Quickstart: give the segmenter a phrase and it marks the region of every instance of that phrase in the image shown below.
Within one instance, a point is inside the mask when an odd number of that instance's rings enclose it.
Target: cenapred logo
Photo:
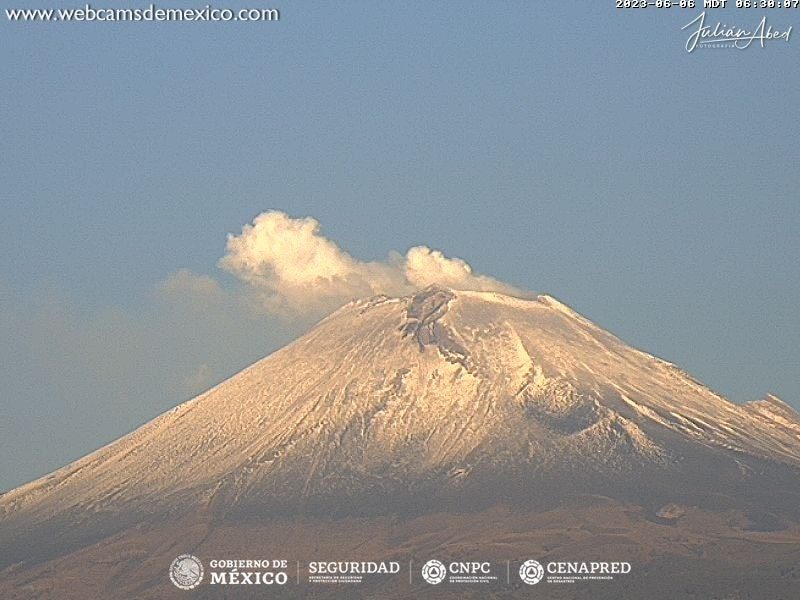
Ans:
[[[529,585],[534,585],[540,582],[544,576],[544,568],[537,560],[527,560],[520,566],[519,574],[522,581]]]
[[[184,590],[189,590],[194,588],[202,582],[204,571],[201,561],[195,556],[188,554],[183,554],[174,559],[169,570],[169,576],[173,584],[177,587]]]
[[[442,582],[446,577],[446,573],[447,573],[445,565],[436,559],[427,561],[423,566],[421,573],[424,580],[430,584],[436,585]]]

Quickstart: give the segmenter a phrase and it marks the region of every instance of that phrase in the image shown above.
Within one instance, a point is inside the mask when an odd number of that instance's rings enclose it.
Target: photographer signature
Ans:
[[[706,24],[706,13],[702,12],[701,14],[681,28],[682,31],[695,26],[686,42],[686,51],[690,53],[700,46],[723,43],[729,46],[742,50],[746,49],[751,46],[754,41],[758,40],[763,49],[766,41],[781,40],[788,42],[793,28],[791,26],[787,29],[782,31],[767,24],[767,19],[765,15],[754,30],[745,29],[735,26],[730,26],[717,22],[714,26]]]

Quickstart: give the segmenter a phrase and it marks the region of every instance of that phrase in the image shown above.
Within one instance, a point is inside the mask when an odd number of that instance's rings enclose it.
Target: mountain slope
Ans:
[[[527,300],[491,293],[463,292],[434,287],[405,298],[379,297],[347,304],[300,339],[198,397],[171,410],[131,434],[58,471],[0,497],[0,567],[45,561],[154,519],[174,519],[189,512],[211,523],[247,522],[291,516],[325,518],[482,511],[499,504],[541,510],[571,494],[601,494],[635,504],[654,516],[665,506],[735,507],[758,525],[767,512],[781,523],[800,521],[800,416],[774,397],[742,406],[729,402],[671,364],[630,347],[548,295]]]

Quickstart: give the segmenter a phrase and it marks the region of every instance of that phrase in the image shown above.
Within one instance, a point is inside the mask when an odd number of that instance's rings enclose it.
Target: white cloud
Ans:
[[[448,258],[440,250],[433,250],[425,246],[418,246],[409,249],[404,259],[403,270],[405,278],[411,286],[418,289],[433,284],[437,284],[459,290],[488,291],[493,291],[517,295],[524,293],[510,285],[499,281],[489,276],[473,274],[470,265],[460,258]]]
[[[268,211],[257,216],[251,224],[245,225],[239,235],[229,234],[225,254],[219,265],[245,283],[254,294],[257,302],[266,312],[289,318],[322,316],[353,299],[378,294],[403,295],[434,283],[462,290],[499,291],[509,293],[520,293],[515,288],[487,276],[473,274],[471,267],[460,258],[448,258],[442,252],[422,246],[412,248],[403,256],[393,251],[385,262],[366,262],[357,260],[321,234],[319,222],[309,217],[295,219],[280,211]]]

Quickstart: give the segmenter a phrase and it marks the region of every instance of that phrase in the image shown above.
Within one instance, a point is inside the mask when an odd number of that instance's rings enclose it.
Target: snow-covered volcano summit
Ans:
[[[24,559],[60,526],[76,544],[154,518],[189,510],[217,519],[258,518],[287,514],[360,515],[483,507],[497,503],[534,503],[557,494],[586,492],[611,494],[651,505],[680,501],[701,502],[711,489],[756,506],[766,498],[779,505],[800,490],[800,418],[775,397],[740,406],[716,394],[673,365],[632,348],[550,296],[520,299],[495,293],[466,292],[430,287],[409,297],[378,297],[348,304],[318,324],[303,337],[200,396],[169,411],[133,433],[52,474],[0,497],[0,567]]]

